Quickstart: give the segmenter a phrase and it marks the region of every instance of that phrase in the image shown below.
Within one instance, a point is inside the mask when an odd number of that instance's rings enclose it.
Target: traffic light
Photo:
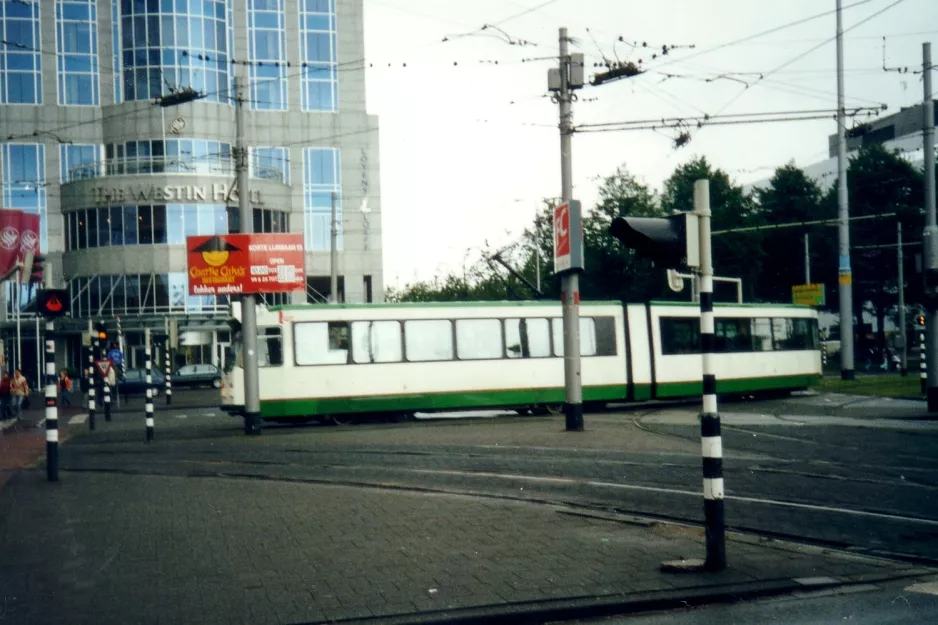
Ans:
[[[100,341],[107,341],[107,331],[106,327],[104,323],[99,322],[95,326],[95,334],[96,338]]]
[[[916,325],[920,326],[924,326],[925,324],[925,315],[923,314],[919,314],[918,316],[917,314],[915,321]]]
[[[652,260],[657,266],[668,270],[699,267],[699,237],[697,216],[693,213],[683,212],[665,218],[621,217],[613,219],[609,232],[628,248],[636,251],[639,256]]]
[[[44,265],[47,258],[43,255],[34,253],[28,281],[31,284],[43,284],[44,276]]]

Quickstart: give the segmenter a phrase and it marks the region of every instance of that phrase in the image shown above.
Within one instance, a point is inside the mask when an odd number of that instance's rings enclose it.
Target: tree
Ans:
[[[812,283],[824,283],[829,294],[837,282],[837,259],[835,226],[814,225],[765,231],[762,244],[763,253],[762,276],[756,286],[757,297],[765,301],[784,302],[791,300],[791,286],[804,283],[805,277],[798,261],[803,259],[804,234],[808,234],[809,242]],[[777,169],[766,187],[754,190],[762,218],[767,225],[815,221],[835,217],[837,212],[826,214],[832,206],[822,201],[822,193],[817,185],[800,169],[790,163]]]
[[[693,211],[693,185],[699,179],[708,179],[710,183],[711,227],[713,231],[762,225],[763,221],[754,201],[744,193],[742,187],[733,184],[728,175],[721,170],[712,168],[705,157],[698,157],[676,169],[665,183],[661,199],[661,207],[666,214],[676,211]],[[762,236],[759,232],[717,234],[713,238],[713,258],[715,275],[742,278],[747,300],[754,300],[756,291],[756,285],[760,277],[763,255],[761,246]]]
[[[924,225],[922,210],[924,199],[922,174],[905,159],[879,144],[869,144],[863,146],[850,160],[847,177],[850,217],[879,215],[896,212],[896,217],[854,221],[850,224],[851,262],[853,278],[853,300],[857,318],[862,319],[861,312],[866,304],[877,319],[878,336],[877,341],[880,347],[885,346],[884,323],[887,312],[897,304],[897,264],[895,247],[870,247],[896,244],[896,223],[901,221],[907,234],[906,243],[916,240]],[[905,275],[908,286],[906,293],[907,302],[920,301],[922,296],[921,279],[915,280],[914,256],[906,255]],[[829,191],[829,201],[836,205],[837,190],[836,185]]]

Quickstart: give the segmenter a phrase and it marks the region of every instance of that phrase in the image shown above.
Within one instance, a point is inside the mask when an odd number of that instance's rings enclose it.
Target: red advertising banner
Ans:
[[[40,218],[38,214],[27,213],[20,210],[12,210],[2,209],[0,213],[0,275],[5,275],[13,269],[17,262],[22,261],[28,252],[39,253],[40,249]]]
[[[232,295],[305,291],[305,266],[302,234],[283,233],[279,234],[237,234],[187,237],[189,295]]]

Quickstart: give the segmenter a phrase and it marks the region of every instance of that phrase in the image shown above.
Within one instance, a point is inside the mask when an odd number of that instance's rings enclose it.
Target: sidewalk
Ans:
[[[148,475],[119,459],[120,431],[138,426],[118,421],[109,428],[109,446],[89,445],[85,435],[73,442],[84,457],[94,453],[99,470],[62,470],[59,483],[48,483],[41,467],[16,474],[0,495],[0,588],[4,589],[0,615],[1,623],[302,623],[376,619],[385,622],[515,622],[524,618],[562,619],[620,611],[657,609],[902,577],[927,575],[933,571],[904,564],[731,533],[728,538],[729,569],[721,573],[665,574],[659,570],[663,560],[701,557],[705,548],[701,529],[516,500],[230,475],[193,467],[180,475]],[[491,422],[446,428],[432,439],[491,437]],[[394,429],[349,430],[335,435],[365,440],[394,433]],[[212,445],[219,453],[218,471],[222,471],[227,448],[222,439],[186,440],[185,445]],[[154,456],[178,439],[164,437],[159,448],[134,445],[142,456]],[[406,428],[402,432],[431,439],[431,428]],[[189,419],[176,419],[165,427],[186,428]],[[518,436],[531,431],[519,421]]]

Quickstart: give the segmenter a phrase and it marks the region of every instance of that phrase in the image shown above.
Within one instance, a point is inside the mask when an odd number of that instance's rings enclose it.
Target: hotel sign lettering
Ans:
[[[203,185],[172,185],[156,186],[134,185],[118,188],[96,187],[91,188],[92,200],[95,204],[118,204],[126,202],[191,202],[238,203],[238,190],[236,184],[214,183]],[[251,204],[256,206],[263,205],[260,189],[251,189],[250,194]]]

